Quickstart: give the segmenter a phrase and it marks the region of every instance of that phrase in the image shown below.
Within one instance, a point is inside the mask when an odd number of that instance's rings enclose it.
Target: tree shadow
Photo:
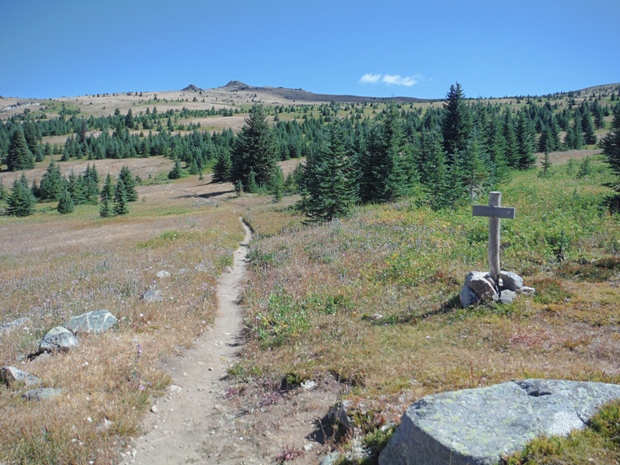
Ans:
[[[230,189],[232,190],[225,190],[212,192],[201,194],[191,194],[183,195],[175,197],[176,199],[185,198],[198,198],[207,199],[227,194],[231,194],[235,193],[234,189]]]

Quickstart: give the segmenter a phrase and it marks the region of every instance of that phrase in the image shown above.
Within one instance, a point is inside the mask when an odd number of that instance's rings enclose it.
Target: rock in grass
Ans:
[[[516,292],[506,289],[501,291],[499,299],[499,302],[503,304],[509,304],[513,302],[516,298],[517,296]]]
[[[38,401],[52,398],[57,396],[62,393],[62,389],[58,388],[37,388],[28,391],[21,396],[27,400],[36,400]]]
[[[43,338],[40,343],[39,348],[39,352],[54,352],[58,351],[67,352],[76,347],[78,347],[79,343],[77,339],[72,332],[62,326],[58,326],[50,330]]]
[[[481,272],[475,271],[471,271],[466,277],[465,284],[476,294],[479,299],[486,300],[492,299],[497,301],[497,294],[495,289],[489,280],[487,274]]]
[[[113,314],[106,310],[98,310],[82,314],[71,318],[66,327],[74,333],[92,333],[99,334],[112,328],[119,321]]]
[[[29,321],[30,321],[30,319],[26,317],[22,317],[10,322],[4,323],[0,325],[0,334],[6,334],[11,332],[21,327]]]
[[[162,291],[158,289],[150,289],[144,293],[141,298],[148,303],[158,302],[162,302],[163,298]]]
[[[529,379],[523,381],[503,383],[488,387],[449,392],[428,396],[413,404],[404,414],[400,425],[379,457],[379,465],[443,465],[449,463],[453,465],[489,465],[498,464],[501,457],[522,450],[528,441],[542,435],[567,435],[571,430],[584,428],[592,415],[605,403],[620,398],[620,385],[600,383]]]
[[[472,289],[465,283],[462,288],[460,294],[460,302],[463,307],[468,307],[475,304],[481,300]]]
[[[41,384],[41,380],[37,377],[24,371],[10,366],[0,368],[0,381],[10,387],[16,383],[23,383],[27,386],[35,386]]]

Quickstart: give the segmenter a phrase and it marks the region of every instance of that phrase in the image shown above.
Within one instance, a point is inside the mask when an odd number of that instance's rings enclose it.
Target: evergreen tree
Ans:
[[[178,158],[175,158],[174,163],[174,165],[172,169],[168,174],[168,179],[180,179],[182,176],[182,169],[180,161]]]
[[[12,188],[12,190],[7,200],[7,215],[12,216],[23,217],[28,216],[34,213],[34,208],[36,203],[36,199],[32,194],[26,182],[21,179],[15,179]],[[22,175],[24,179],[26,178]]]
[[[534,153],[534,142],[535,134],[530,120],[527,116],[525,112],[521,112],[517,125],[516,135],[518,146],[518,168],[522,170],[528,169],[534,166],[536,162],[536,157]]]
[[[613,110],[613,118],[610,132],[602,139],[600,144],[607,161],[612,171],[616,175],[616,180],[607,186],[615,190],[615,194],[607,198],[606,202],[611,212],[620,213],[620,104],[616,104]]]
[[[284,186],[284,176],[281,168],[277,165],[276,171],[272,179],[272,182],[270,187],[272,195],[273,202],[278,203],[282,200],[283,196]]]
[[[120,175],[115,189],[114,206],[113,210],[115,215],[124,215],[129,213],[126,187],[123,180]]]
[[[66,189],[70,194],[73,201],[74,205],[78,205],[86,203],[87,199],[82,178],[76,175],[72,169],[66,183]]]
[[[472,137],[469,142],[466,150],[457,154],[457,163],[462,179],[462,185],[465,189],[469,198],[473,200],[480,196],[489,183],[490,175],[489,159],[487,155],[482,152],[478,139],[477,131],[474,130]]]
[[[56,163],[52,160],[46,171],[42,177],[40,184],[40,197],[41,201],[58,201],[65,188],[65,182]]]
[[[74,203],[71,194],[68,189],[65,189],[58,202],[57,211],[61,214],[68,214],[74,212]]]
[[[543,177],[544,178],[549,177],[550,173],[549,169],[552,165],[551,160],[550,162],[549,154],[547,150],[544,151],[544,156],[541,165],[542,170],[543,171],[539,172],[539,177]]]
[[[133,110],[129,109],[125,119],[125,126],[129,129],[133,129],[135,126],[134,118],[133,117],[132,111]]]
[[[467,147],[472,125],[469,109],[464,101],[465,96],[461,86],[457,81],[456,85],[451,85],[450,89],[446,97],[445,108],[442,125],[442,131],[444,147],[444,151],[448,154],[448,157],[453,158],[455,154],[464,151]]]
[[[34,168],[34,157],[27,144],[24,135],[21,125],[17,125],[11,137],[8,149],[8,154],[6,160],[7,167],[9,171],[16,171]]]
[[[239,179],[248,192],[251,186],[249,182],[250,172],[254,173],[256,183],[258,187],[265,187],[269,185],[274,174],[277,160],[277,152],[274,141],[273,133],[266,119],[267,115],[264,108],[260,105],[255,105],[251,109],[243,127],[236,140],[231,156],[232,166],[231,179],[235,184]]]
[[[251,169],[249,173],[248,180],[247,192],[250,193],[257,193],[259,189],[259,187],[256,181],[256,177],[255,172]]]
[[[592,145],[597,143],[597,138],[595,134],[594,124],[591,116],[590,112],[586,109],[581,116],[581,126],[585,143],[585,144]]]
[[[427,202],[433,210],[439,210],[453,205],[455,200],[460,196],[460,186],[455,187],[449,178],[448,166],[439,135],[435,133],[423,133],[421,141],[421,149],[423,161],[421,166],[422,172],[421,181],[423,191],[427,198]]]
[[[6,189],[3,184],[2,178],[0,176],[0,200],[3,200],[8,198],[8,192]]]
[[[214,182],[225,182],[229,180],[231,174],[232,164],[230,154],[227,150],[220,150],[217,155],[217,159],[215,164],[213,168],[213,178],[212,178]]]
[[[381,202],[395,200],[411,193],[413,186],[418,180],[417,172],[413,163],[411,147],[405,138],[399,114],[395,106],[390,106],[383,121],[375,126],[369,135],[365,150],[358,158],[358,168],[360,173],[359,184],[359,196],[363,202]]]
[[[507,108],[504,113],[503,122],[503,134],[505,142],[504,150],[504,154],[509,167],[516,168],[519,166],[519,149],[512,116],[509,109]]]
[[[113,200],[115,196],[115,191],[112,176],[108,173],[105,180],[103,188],[101,191],[100,196],[102,202],[109,201]]]
[[[348,215],[356,201],[355,174],[351,158],[348,154],[343,142],[344,134],[341,124],[335,123],[330,127],[328,142],[309,157],[303,170],[302,181],[302,200],[301,205],[304,212],[311,218],[318,221],[330,221],[334,218]]]
[[[106,197],[102,202],[102,203],[99,210],[100,216],[100,217],[105,218],[111,217],[114,214],[110,205],[110,200]]]
[[[127,202],[133,202],[137,201],[139,197],[136,188],[136,183],[135,179],[128,166],[123,166],[120,171],[119,178],[123,180],[123,182],[126,192]]]

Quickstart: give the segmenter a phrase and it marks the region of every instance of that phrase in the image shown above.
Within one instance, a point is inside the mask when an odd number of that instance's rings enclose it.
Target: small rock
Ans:
[[[153,405],[150,410],[151,410],[152,413],[158,413],[158,411],[159,411],[157,406],[155,405]]]
[[[232,273],[233,271],[233,269],[229,266],[228,265],[225,269],[225,272],[228,273]]]
[[[162,270],[158,272],[156,276],[161,279],[170,277],[171,275],[168,271],[164,270]]]
[[[28,391],[21,396],[27,400],[36,400],[38,401],[52,398],[57,396],[62,393],[62,389],[56,388],[37,388]]]
[[[517,293],[510,290],[506,289],[502,290],[500,295],[499,302],[503,304],[510,304],[516,299]]]
[[[53,352],[58,351],[67,352],[74,348],[79,346],[79,342],[72,332],[61,326],[57,326],[49,331],[43,338],[40,343],[39,348],[39,352]]]
[[[106,418],[105,418],[97,425],[96,430],[99,432],[104,432],[110,429],[113,424],[114,423]]]
[[[520,291],[521,293],[527,295],[532,295],[535,293],[535,289],[530,287],[524,286],[520,288]]]
[[[118,323],[118,319],[113,314],[106,310],[98,310],[85,313],[71,318],[66,327],[74,333],[90,333],[99,334],[111,329],[114,325]]]
[[[161,302],[163,301],[163,295],[161,290],[157,289],[148,289],[141,297],[142,299],[148,303]]]
[[[332,452],[324,458],[321,461],[319,465],[335,465],[339,460],[342,456],[342,454],[338,452]]]
[[[523,287],[523,280],[520,276],[515,273],[511,272],[501,271],[500,276],[502,280],[502,288],[517,292]]]
[[[7,367],[2,367],[0,370],[0,380],[9,387],[15,383],[23,383],[27,386],[35,386],[41,384],[42,381],[37,377],[14,367],[9,366]]]
[[[317,387],[317,383],[315,381],[311,380],[307,380],[307,381],[301,383],[301,386],[304,390],[309,391],[314,389]]]
[[[175,393],[178,392],[182,392],[183,388],[177,385],[171,385],[169,389],[171,390],[169,391]]]
[[[349,430],[352,428],[353,424],[351,419],[348,415],[348,409],[352,403],[348,400],[344,400],[334,405],[328,414],[328,418],[333,422],[342,425],[345,429]]]
[[[304,447],[305,452],[310,452],[312,450],[314,445],[310,443],[309,444],[305,444]]]

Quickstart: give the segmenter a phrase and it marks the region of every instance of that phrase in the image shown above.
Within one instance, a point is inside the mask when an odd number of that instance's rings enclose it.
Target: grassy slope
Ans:
[[[0,222],[0,284],[0,322],[7,322],[24,315],[31,319],[23,329],[1,337],[0,364],[16,366],[40,377],[46,387],[59,387],[65,390],[60,398],[44,402],[26,402],[20,397],[25,389],[0,389],[0,462],[30,464],[55,463],[118,463],[118,449],[129,437],[139,433],[139,426],[150,397],[161,392],[169,382],[168,376],[156,367],[161,356],[172,355],[191,343],[213,320],[217,306],[216,278],[226,266],[232,264],[232,252],[244,236],[233,204],[199,203],[186,193],[205,188],[194,180],[186,179],[171,184],[139,187],[141,201],[130,205],[131,214],[122,218],[100,219],[96,206],[78,206],[74,214],[63,216],[54,211],[40,212],[24,219],[2,218]],[[66,322],[70,316],[96,309],[108,309],[120,319],[118,330],[104,335],[80,337],[80,348],[68,354],[24,364],[19,359],[37,349],[38,340],[52,327]],[[153,285],[163,291],[164,302],[148,304],[139,297]],[[110,429],[100,431],[104,418],[112,422]],[[161,269],[170,272],[170,277],[161,279],[156,276]]]
[[[619,218],[607,215],[599,205],[607,190],[600,185],[610,177],[599,156],[591,163],[592,173],[580,179],[564,165],[553,166],[551,178],[541,180],[535,171],[517,173],[502,189],[504,204],[517,207],[517,219],[502,222],[502,267],[524,276],[526,285],[538,288],[534,298],[522,296],[511,305],[460,310],[457,297],[468,270],[486,270],[487,221],[472,217],[470,205],[453,212],[437,212],[415,207],[410,200],[388,205],[360,208],[352,218],[321,225],[302,226],[300,219],[281,207],[253,211],[247,218],[259,234],[251,249],[252,275],[245,296],[249,309],[247,320],[249,339],[246,358],[234,372],[247,376],[260,373],[276,378],[291,372],[299,379],[333,375],[350,386],[349,398],[362,400],[373,412],[371,421],[377,425],[395,420],[413,399],[435,392],[482,386],[517,378],[535,377],[620,382],[620,373],[616,362],[620,349],[618,333],[620,293],[618,283],[620,240]]]

